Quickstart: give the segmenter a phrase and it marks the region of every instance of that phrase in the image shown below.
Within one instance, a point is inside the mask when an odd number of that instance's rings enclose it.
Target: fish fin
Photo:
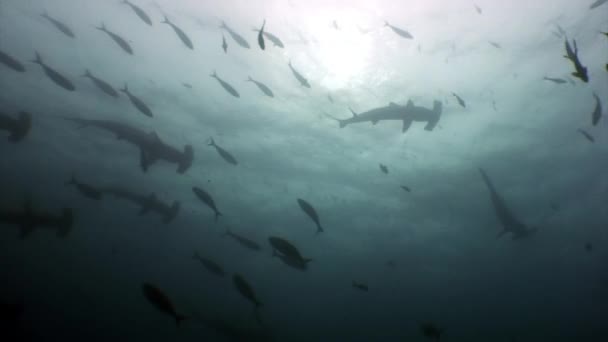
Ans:
[[[81,76],[82,77],[92,77],[92,75],[89,70],[90,69],[85,69],[84,75],[83,73]]]
[[[215,69],[212,74],[211,73],[210,77],[217,78],[217,74]]]
[[[217,211],[216,210],[214,217],[214,221],[217,222],[220,216],[224,216],[223,215],[221,212]]]
[[[35,59],[30,62],[38,64],[42,65],[43,63],[42,59],[38,51],[35,51]]]
[[[252,80],[251,76],[248,76],[248,79],[245,81],[248,81],[253,82],[253,78]]]
[[[404,119],[403,122],[402,129],[402,133],[405,133],[410,127],[412,123],[412,120],[410,119]]]
[[[164,15],[164,19],[160,22],[163,23],[170,24],[170,22],[167,17],[168,16]]]
[[[126,83],[125,83],[123,88],[119,89],[121,91],[128,94],[129,90],[128,88],[128,84]]]
[[[357,117],[359,115],[350,107],[348,107],[349,111],[352,113],[353,117]]]
[[[215,143],[213,138],[211,136],[209,139],[208,146],[215,146]]]
[[[324,230],[320,224],[319,225],[318,223],[317,228],[316,234],[318,234],[324,232]]]
[[[65,184],[66,186],[69,185],[75,185],[77,182],[75,176],[74,177],[73,173],[68,181],[67,180]]]
[[[406,108],[410,108],[410,107],[414,106],[414,104],[412,100],[411,99],[409,100],[408,101],[406,105]]]

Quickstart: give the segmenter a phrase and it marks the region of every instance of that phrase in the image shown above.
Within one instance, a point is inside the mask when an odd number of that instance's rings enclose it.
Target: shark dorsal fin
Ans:
[[[411,99],[409,100],[408,101],[406,105],[406,107],[410,107],[414,106],[414,104],[412,100]]]
[[[398,107],[399,105],[393,102],[390,102],[389,105],[389,107]]]

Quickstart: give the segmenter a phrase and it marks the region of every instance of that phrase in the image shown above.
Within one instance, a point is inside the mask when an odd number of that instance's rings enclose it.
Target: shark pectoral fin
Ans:
[[[439,116],[437,114],[437,116],[430,119],[428,121],[424,128],[424,129],[428,131],[432,131],[435,127],[437,124],[439,120]]]
[[[405,133],[410,127],[412,123],[412,120],[410,119],[405,119],[403,120],[402,133]]]

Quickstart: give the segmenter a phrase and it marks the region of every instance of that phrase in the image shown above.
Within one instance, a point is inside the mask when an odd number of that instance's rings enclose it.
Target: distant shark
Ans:
[[[442,102],[435,100],[433,109],[429,109],[422,107],[415,106],[413,101],[409,100],[405,106],[399,105],[391,101],[388,106],[376,108],[362,113],[357,113],[350,109],[353,115],[350,119],[339,119],[331,117],[339,123],[340,129],[351,124],[365,122],[370,122],[374,125],[381,121],[396,120],[403,121],[402,132],[406,132],[414,121],[421,122],[426,122],[425,130],[432,131],[437,124],[441,116],[442,110]]]
[[[137,146],[140,150],[140,165],[144,173],[153,164],[160,159],[165,160],[169,162],[178,164],[177,172],[181,174],[185,172],[192,165],[193,159],[193,149],[191,145],[185,145],[182,153],[178,150],[162,141],[154,131],[149,133],[122,123],[108,120],[95,120],[63,117],[63,119],[77,123],[84,127],[89,126],[97,127],[114,133],[119,140],[125,140]]]
[[[162,222],[166,224],[171,222],[178,214],[180,207],[180,203],[176,201],[169,205],[161,201],[157,198],[156,194],[152,193],[148,195],[143,195],[135,193],[123,188],[115,187],[109,187],[102,190],[104,193],[112,195],[116,197],[130,201],[140,206],[139,215],[143,215],[150,211],[158,213],[162,216]]]
[[[63,238],[67,236],[71,231],[73,223],[73,210],[70,208],[63,208],[61,215],[56,215],[46,212],[33,212],[30,201],[25,201],[23,211],[0,211],[0,223],[18,225],[20,230],[20,237],[23,239],[27,237],[37,228],[45,228],[56,231],[57,237]]]
[[[490,193],[492,204],[503,229],[498,233],[498,239],[507,233],[512,233],[512,240],[528,237],[536,232],[538,228],[533,228],[529,227],[520,221],[511,211],[507,206],[505,201],[497,191],[489,177],[483,169],[479,168],[482,177]]]

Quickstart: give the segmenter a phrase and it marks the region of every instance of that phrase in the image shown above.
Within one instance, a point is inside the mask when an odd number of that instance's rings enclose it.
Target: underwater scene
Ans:
[[[608,0],[452,0],[0,0],[0,341],[392,341],[467,342],[608,341],[608,119]]]

